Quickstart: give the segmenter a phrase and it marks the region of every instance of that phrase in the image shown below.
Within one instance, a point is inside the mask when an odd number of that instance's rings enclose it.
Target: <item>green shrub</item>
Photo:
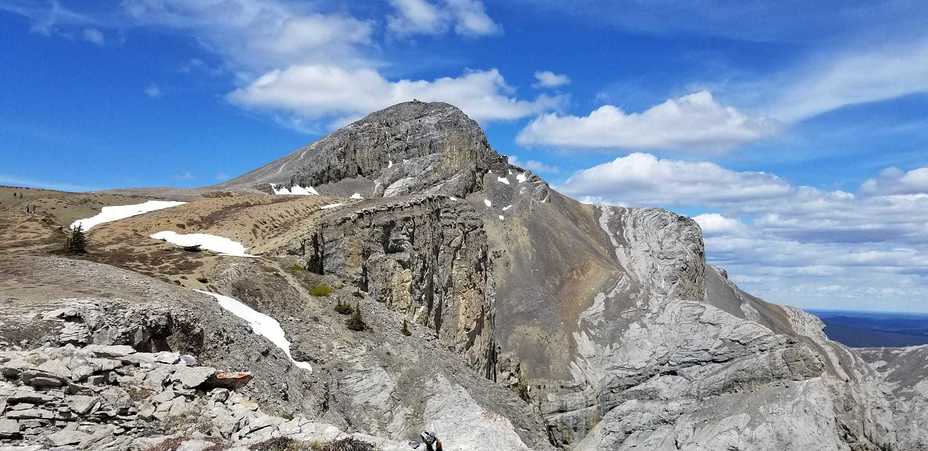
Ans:
[[[321,297],[327,297],[332,293],[333,289],[325,283],[319,283],[310,289],[309,291],[312,296]]]
[[[305,272],[305,268],[299,264],[295,263],[289,267],[289,271],[293,273],[300,273]]]
[[[342,303],[341,299],[339,298],[336,303],[334,310],[338,313],[343,315],[347,315],[352,314],[353,310],[350,305],[346,303]]]
[[[359,305],[356,305],[353,312],[351,317],[346,321],[346,325],[350,330],[357,331],[362,331],[366,329],[366,325],[363,320],[361,314],[360,310]]]

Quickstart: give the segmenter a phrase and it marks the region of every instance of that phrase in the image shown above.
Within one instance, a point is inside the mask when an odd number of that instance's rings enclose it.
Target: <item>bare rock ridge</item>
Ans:
[[[136,449],[160,443],[241,448],[278,440],[361,440],[377,449],[401,449],[424,428],[436,431],[449,449],[854,450],[928,450],[928,370],[924,348],[853,350],[826,339],[820,320],[798,309],[768,303],[739,289],[722,270],[707,264],[701,230],[693,220],[665,210],[587,205],[560,194],[530,172],[510,164],[491,148],[478,124],[449,104],[406,102],[369,115],[296,152],[224,184],[191,194],[187,205],[94,228],[90,242],[109,243],[83,259],[31,254],[21,245],[0,258],[0,369],[0,445]],[[241,259],[175,249],[147,237],[167,227],[235,236],[257,256]],[[308,372],[209,297],[191,289],[221,293],[276,319],[287,336],[293,357],[312,366]],[[335,305],[344,303],[364,314],[365,330],[349,330]],[[216,375],[246,372],[252,380],[233,389],[217,385]],[[100,346],[117,346],[127,354],[119,358],[96,353]],[[281,187],[315,196],[276,196]]]
[[[313,187],[321,193],[348,196],[357,192],[365,197],[386,197],[414,193],[435,193],[463,196],[479,188],[483,174],[491,168],[506,168],[505,159],[491,149],[479,125],[454,106],[442,103],[408,102],[374,113],[335,132],[323,139],[254,171],[225,183],[219,187],[252,188],[267,191],[270,184],[293,186]]]

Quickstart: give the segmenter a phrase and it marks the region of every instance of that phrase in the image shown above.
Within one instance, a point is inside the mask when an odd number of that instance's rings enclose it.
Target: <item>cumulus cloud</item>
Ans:
[[[732,171],[710,162],[695,162],[660,159],[650,154],[635,153],[575,173],[557,188],[568,194],[580,198],[615,204],[635,206],[649,206],[728,205],[734,203],[745,204],[784,196],[792,190],[790,184],[774,175],[761,172],[740,172]]]
[[[522,161],[517,156],[508,156],[508,161],[510,164],[524,168],[534,172],[543,173],[557,173],[561,170],[557,166],[551,165],[535,160]]]
[[[557,74],[551,71],[539,71],[534,73],[534,77],[538,81],[533,85],[538,88],[553,88],[568,85],[571,81],[567,75],[561,74]]]
[[[743,225],[736,219],[728,218],[717,213],[707,213],[693,217],[706,236],[710,236],[733,233],[742,229]]]
[[[884,169],[877,177],[866,180],[861,187],[862,192],[869,195],[878,194],[907,194],[928,193],[928,168],[918,168],[907,172],[895,167]]]
[[[82,30],[82,35],[83,39],[89,42],[102,47],[105,43],[105,38],[103,33],[99,30],[95,28],[86,28]]]
[[[778,130],[778,124],[768,119],[749,117],[732,107],[725,106],[716,101],[709,91],[700,91],[681,97],[667,100],[640,113],[627,113],[615,106],[605,105],[582,117],[553,113],[545,114],[533,121],[518,134],[517,143],[528,146],[547,145],[564,148],[650,150],[670,150],[712,152],[723,152],[738,146],[770,136]]]
[[[445,0],[440,6],[432,3],[428,0],[389,0],[395,11],[387,19],[387,30],[398,36],[407,36],[420,34],[433,35],[444,33],[453,28],[456,34],[466,36],[483,36],[501,33],[502,28],[487,15],[483,3],[478,0]]]
[[[432,80],[407,80],[389,81],[373,69],[350,70],[335,66],[303,65],[268,72],[247,86],[233,92],[230,96],[231,101],[242,106],[283,112],[310,119],[341,117],[352,118],[399,102],[417,99],[423,101],[443,101],[456,105],[473,118],[480,121],[509,120],[532,115],[557,106],[564,100],[560,97],[540,96],[532,100],[519,100],[511,95],[512,90],[497,69],[468,72],[458,77],[445,77]]]

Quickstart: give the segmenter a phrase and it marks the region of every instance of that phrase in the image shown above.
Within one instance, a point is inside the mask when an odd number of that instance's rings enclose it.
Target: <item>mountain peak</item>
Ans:
[[[266,190],[272,185],[311,187],[324,194],[345,196],[357,193],[365,197],[385,197],[413,193],[437,193],[462,196],[479,189],[482,174],[493,168],[506,168],[506,159],[491,149],[480,125],[455,106],[441,102],[421,102],[415,100],[398,104],[370,114],[289,155],[222,185],[226,188],[248,188]]]

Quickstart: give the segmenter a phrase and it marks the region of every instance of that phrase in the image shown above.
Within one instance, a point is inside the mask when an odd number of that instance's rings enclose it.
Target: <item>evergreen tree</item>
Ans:
[[[82,254],[86,253],[86,249],[87,241],[81,224],[76,227],[71,229],[70,233],[67,239],[67,252],[71,254]]]
[[[408,328],[408,323],[406,319],[404,319],[401,331],[402,335],[406,336],[410,336],[412,334],[411,333]]]
[[[355,331],[361,331],[365,330],[366,326],[362,318],[359,305],[356,305],[352,314],[350,318],[346,322],[348,329]]]

